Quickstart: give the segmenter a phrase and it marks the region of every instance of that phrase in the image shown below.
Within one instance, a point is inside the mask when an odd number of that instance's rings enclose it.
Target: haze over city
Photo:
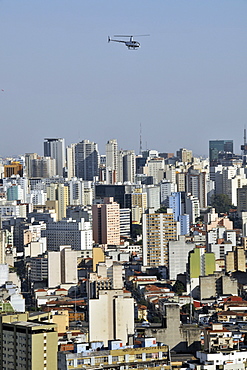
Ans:
[[[173,152],[181,147],[187,147],[200,156],[208,153],[208,139],[233,139],[235,153],[240,152],[240,145],[243,141],[243,131],[246,121],[247,74],[246,69],[247,61],[246,40],[247,30],[246,19],[247,3],[243,1],[210,1],[204,2],[190,1],[142,1],[120,2],[46,0],[42,1],[4,1],[0,1],[0,46],[1,50],[0,71],[0,121],[1,125],[0,156],[30,152],[42,152],[43,137],[65,137],[67,145],[85,139],[97,142],[102,153],[107,139],[116,138],[122,147],[139,151],[139,130],[142,123],[143,150],[155,148],[160,151]],[[107,37],[116,34],[147,34],[151,37],[136,37],[141,43],[141,49],[132,51],[121,44],[107,42]]]

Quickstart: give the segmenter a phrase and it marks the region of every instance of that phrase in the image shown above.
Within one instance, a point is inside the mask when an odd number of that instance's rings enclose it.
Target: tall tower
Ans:
[[[87,181],[93,181],[94,177],[98,176],[99,172],[99,158],[98,145],[95,143],[88,140],[84,140],[79,143],[75,145],[75,173],[76,177],[81,178]]]
[[[113,196],[108,198],[104,198],[104,204],[99,204],[93,205],[92,211],[93,215],[93,238],[96,243],[102,244],[119,245],[120,243],[120,209],[119,204],[115,202]]]
[[[113,183],[117,182],[118,170],[118,146],[117,141],[116,139],[112,139],[108,141],[106,145],[106,167],[111,169],[113,172],[114,173],[113,178]]]
[[[246,129],[244,129],[244,143],[245,144],[241,145],[242,154],[244,155],[247,155],[247,149],[246,134]]]
[[[164,266],[168,268],[168,242],[171,240],[177,240],[177,223],[174,219],[173,213],[147,213],[143,214],[143,266],[151,266],[155,267],[160,266]]]
[[[44,156],[54,158],[56,161],[56,174],[60,176],[63,176],[63,169],[65,166],[65,142],[63,138],[46,138],[44,142]]]

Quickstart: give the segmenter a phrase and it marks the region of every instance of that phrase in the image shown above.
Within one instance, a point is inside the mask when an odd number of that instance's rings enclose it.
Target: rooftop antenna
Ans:
[[[142,127],[140,122],[140,149],[139,153],[141,156],[142,152]]]

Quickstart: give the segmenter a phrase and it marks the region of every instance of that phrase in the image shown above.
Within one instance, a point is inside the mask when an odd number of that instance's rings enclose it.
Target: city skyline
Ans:
[[[205,156],[208,152],[208,140],[234,139],[234,152],[239,153],[243,140],[243,132],[246,121],[247,74],[246,70],[247,52],[244,46],[247,33],[246,18],[247,3],[242,1],[228,2],[197,2],[193,0],[172,2],[160,0],[152,4],[148,1],[134,1],[129,5],[109,1],[103,4],[96,0],[90,2],[46,1],[41,3],[28,1],[0,1],[0,29],[2,37],[0,43],[2,54],[0,64],[0,121],[1,127],[0,156],[30,152],[42,153],[42,141],[44,137],[65,137],[67,145],[86,139],[97,142],[101,154],[108,139],[117,138],[120,148],[124,147],[139,152],[139,135],[141,123],[143,149],[156,149],[160,151],[172,152],[181,147],[190,149],[196,154]],[[140,38],[142,48],[131,52],[121,44],[107,43],[107,35],[150,33],[150,37]]]

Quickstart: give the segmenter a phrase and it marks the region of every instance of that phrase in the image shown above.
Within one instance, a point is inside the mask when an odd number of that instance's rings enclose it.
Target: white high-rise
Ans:
[[[117,141],[116,139],[112,139],[108,141],[106,145],[106,168],[110,168],[114,173],[113,179],[113,183],[114,183],[119,180],[118,179],[117,177],[118,171],[118,146]]]

